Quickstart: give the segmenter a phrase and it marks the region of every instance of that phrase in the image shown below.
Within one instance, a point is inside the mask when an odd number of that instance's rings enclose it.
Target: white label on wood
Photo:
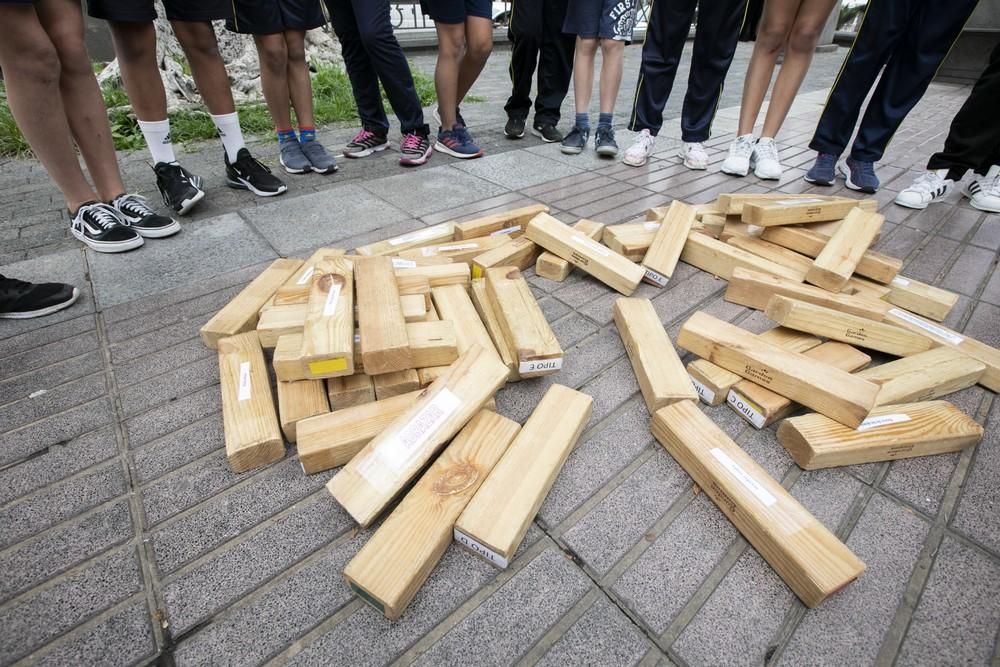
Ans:
[[[891,280],[891,284],[896,286],[905,287],[910,285],[911,281],[904,277],[900,276],[896,276]]]
[[[806,199],[800,199],[778,200],[770,203],[772,203],[783,206],[791,206],[803,204],[824,203],[826,200],[814,198],[808,198]]]
[[[645,276],[647,278],[655,284],[660,287],[666,286],[670,277],[666,277],[651,269],[643,267]]]
[[[431,238],[436,234],[436,230],[432,228],[429,228],[399,237],[388,241],[390,245],[395,246],[419,241]]]
[[[571,240],[576,243],[585,247],[587,247],[601,255],[607,257],[611,256],[611,251],[597,242],[585,236],[583,236],[578,233],[571,234]]]
[[[651,221],[644,223],[643,228],[646,230],[656,230],[660,228],[661,224],[660,222]]]
[[[509,561],[476,540],[461,532],[456,528],[454,531],[454,539],[458,542],[474,552],[490,561],[492,563],[503,569],[508,568]]]
[[[721,464],[742,484],[756,497],[766,506],[770,507],[776,503],[776,498],[756,480],[750,475],[737,463],[733,460],[722,450],[718,448],[713,448],[711,452],[714,458]]]
[[[517,232],[521,230],[521,225],[515,225],[509,227],[498,230],[490,233],[490,236],[504,235],[511,234]]]
[[[535,372],[561,370],[563,360],[560,356],[560,358],[523,361],[519,362],[519,373],[523,374]]]
[[[399,471],[406,467],[414,453],[418,451],[437,428],[453,414],[461,405],[461,399],[445,387],[432,399],[388,442],[378,449],[380,462]]]
[[[238,401],[245,401],[251,399],[251,363],[249,361],[240,363],[239,372]]]
[[[302,274],[295,284],[299,285],[303,285],[307,283],[314,273],[315,269],[315,266],[309,266]]]
[[[860,432],[887,425],[911,421],[910,416],[904,413],[897,413],[865,418],[856,430]]]
[[[932,323],[922,319],[904,310],[893,308],[887,312],[892,315],[904,320],[932,334],[940,337],[948,341],[953,344],[960,344],[964,338]]]
[[[731,389],[727,396],[727,402],[743,417],[757,428],[760,429],[764,428],[765,417],[762,413],[762,409],[756,404],[744,396]]]
[[[715,400],[715,396],[714,392],[692,377],[690,378],[695,389],[702,401],[708,404],[712,404]]]
[[[431,256],[440,252],[453,251],[472,249],[479,247],[477,243],[469,243],[463,244],[440,246],[437,248],[426,248],[422,249],[422,254],[425,256]]]
[[[336,310],[341,290],[341,283],[333,283],[328,292],[324,305],[322,317],[327,317],[332,316]]]
[[[397,269],[404,268],[415,268],[417,265],[416,261],[399,258],[393,258],[392,260],[393,268]]]

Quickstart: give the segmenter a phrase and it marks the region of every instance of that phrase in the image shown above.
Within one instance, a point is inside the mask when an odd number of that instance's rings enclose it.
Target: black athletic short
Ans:
[[[325,22],[319,0],[233,0],[234,16],[226,21],[226,28],[237,33],[260,35],[280,33],[286,30],[308,30],[322,26]]]
[[[87,0],[88,12],[91,17],[110,21],[125,22],[150,22],[157,18],[153,0]],[[167,20],[199,22],[232,18],[232,0],[163,0]]]
[[[35,4],[36,0],[0,0],[0,5],[31,5]]]
[[[492,20],[492,0],[421,0],[422,12],[431,17],[435,22],[449,24],[464,23],[467,17],[479,17]]]

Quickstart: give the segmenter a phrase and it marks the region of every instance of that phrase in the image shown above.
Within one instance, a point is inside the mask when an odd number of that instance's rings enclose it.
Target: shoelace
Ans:
[[[866,177],[875,178],[874,163],[870,162],[855,162],[861,174]]]
[[[730,149],[730,156],[739,157],[749,157],[754,148],[754,142],[752,138],[741,138],[731,144]]]
[[[987,181],[985,178],[982,182],[981,187],[985,194],[992,196],[1000,196],[1000,171],[998,171],[991,180]]]
[[[147,203],[145,197],[137,194],[125,194],[118,198],[119,207],[125,209],[131,214],[139,216],[146,216],[154,213]]]
[[[929,194],[934,194],[944,184],[938,175],[932,172],[925,172],[916,179],[909,189]]]
[[[636,143],[640,144],[642,149],[645,151],[647,151],[653,146],[655,139],[651,134],[641,133],[636,136]]]
[[[116,212],[112,207],[105,204],[92,204],[81,207],[82,217],[86,216],[92,221],[97,223],[102,229],[107,230],[122,224]]]
[[[463,144],[467,143],[469,144],[474,143],[470,133],[464,125],[457,125],[453,128],[453,132],[459,139]]]
[[[756,148],[758,155],[758,159],[765,160],[771,160],[778,162],[779,160],[777,147],[772,140],[768,142],[759,142],[756,144]]]
[[[370,139],[375,136],[373,132],[370,131],[365,128],[362,128],[353,139],[351,143],[358,144],[362,144]]]
[[[695,154],[708,156],[702,144],[697,142],[695,143],[691,143],[686,146],[686,151],[688,155]]]
[[[270,174],[271,170],[266,166],[247,152],[245,156],[238,160],[234,165],[238,167],[240,171],[248,174],[252,172],[259,174],[264,173]]]
[[[419,150],[421,147],[422,137],[415,133],[410,133],[405,135],[401,146],[402,150]]]
[[[833,168],[836,163],[836,156],[830,154],[826,154],[820,153],[817,158],[815,166],[819,168]]]

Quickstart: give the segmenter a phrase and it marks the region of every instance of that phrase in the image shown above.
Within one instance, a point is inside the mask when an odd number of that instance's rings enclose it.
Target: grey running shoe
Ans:
[[[619,147],[615,140],[614,130],[609,127],[598,127],[595,136],[595,149],[598,155],[604,157],[615,157],[619,151]]]
[[[589,138],[589,128],[581,128],[574,126],[562,141],[560,149],[563,154],[580,154],[586,145]]]
[[[324,174],[334,172],[339,168],[334,157],[330,155],[322,144],[316,140],[310,140],[300,144],[301,151],[306,156],[313,172]]]
[[[309,159],[303,151],[302,147],[297,140],[288,140],[280,143],[280,163],[289,174],[301,174],[311,171],[312,167]]]

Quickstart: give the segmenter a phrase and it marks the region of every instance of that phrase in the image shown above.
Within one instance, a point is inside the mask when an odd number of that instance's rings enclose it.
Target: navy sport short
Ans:
[[[88,0],[88,12],[91,17],[116,22],[150,22],[157,18],[153,0]],[[163,0],[167,20],[198,22],[232,18],[232,0]]]
[[[570,0],[562,32],[584,38],[594,38],[609,39],[630,42],[636,21],[637,0]]]
[[[435,22],[449,24],[464,23],[467,17],[479,17],[492,20],[492,0],[421,0],[421,6],[424,13],[432,18]]]
[[[239,33],[261,35],[280,33],[286,30],[308,30],[322,26],[325,22],[319,0],[233,0],[234,16],[226,22],[227,29]]]

